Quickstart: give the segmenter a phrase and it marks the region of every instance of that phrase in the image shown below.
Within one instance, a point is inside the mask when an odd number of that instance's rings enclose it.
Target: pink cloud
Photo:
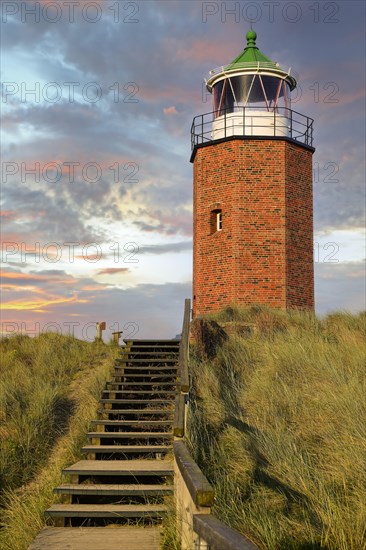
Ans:
[[[112,275],[120,273],[126,273],[130,271],[129,268],[104,268],[106,269],[102,269],[97,272],[97,275]]]
[[[68,297],[53,295],[47,295],[47,293],[39,292],[37,297],[32,296],[28,299],[26,298],[7,301],[2,303],[0,309],[4,311],[9,310],[31,310],[40,312],[44,312],[44,308],[58,304],[71,303],[69,302],[78,303],[84,303],[86,300],[79,300],[76,296]]]
[[[163,109],[164,114],[168,115],[169,116],[178,114],[178,113],[175,106],[171,106]]]
[[[49,278],[41,275],[30,274],[18,272],[10,272],[2,271],[1,273],[0,271],[0,276],[2,280],[6,279],[15,280],[13,279],[20,280],[46,280]]]
[[[12,210],[4,210],[0,211],[0,216],[5,218],[14,219],[16,216],[16,211]]]
[[[180,47],[177,50],[175,39],[172,38],[165,41],[165,49],[170,52],[174,50],[174,57],[179,60],[184,61],[188,61],[190,65],[203,63],[206,64],[211,62],[217,65],[224,64],[230,61],[233,56],[233,44],[229,41],[223,42],[219,40],[214,40],[210,37],[205,38],[201,37],[192,40],[190,43],[186,42]]]
[[[78,281],[78,279],[61,271],[59,272],[48,272],[50,271],[39,273],[27,273],[20,271],[1,270],[0,275],[2,280],[6,279],[11,280],[20,280],[43,281],[47,283],[51,281],[53,285],[56,282],[60,282],[66,284],[74,283]],[[52,281],[49,279],[52,278]]]
[[[142,85],[139,93],[140,97],[146,101],[156,102],[165,100],[166,101],[175,101],[181,103],[192,103],[197,100],[197,95],[196,91],[179,86],[171,85],[165,86],[162,88],[158,85],[154,88],[148,83],[144,84],[146,85]]]

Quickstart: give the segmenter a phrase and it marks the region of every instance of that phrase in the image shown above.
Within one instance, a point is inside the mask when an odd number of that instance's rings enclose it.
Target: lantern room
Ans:
[[[246,35],[247,45],[243,52],[228,65],[212,70],[205,80],[207,89],[213,96],[213,114],[211,139],[218,139],[235,135],[262,136],[283,136],[292,137],[292,127],[291,92],[296,86],[296,80],[290,73],[291,69],[285,70],[265,56],[256,45],[257,33],[251,30]]]

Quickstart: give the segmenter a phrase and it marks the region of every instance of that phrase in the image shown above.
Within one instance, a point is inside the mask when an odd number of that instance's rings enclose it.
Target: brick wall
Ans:
[[[286,140],[241,140],[233,139],[223,142],[214,142],[205,147],[197,148],[194,160],[194,236],[193,303],[194,315],[202,314],[232,304],[242,305],[263,304],[278,308],[312,308],[314,304],[313,289],[312,166],[312,151]],[[223,231],[213,231],[212,210],[222,210]]]

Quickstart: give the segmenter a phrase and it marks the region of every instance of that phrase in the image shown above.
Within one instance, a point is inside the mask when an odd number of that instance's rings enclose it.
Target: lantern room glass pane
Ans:
[[[224,112],[229,113],[234,111],[236,107],[249,107],[263,109],[270,111],[286,108],[290,108],[290,90],[287,82],[274,76],[254,74],[229,77],[215,85],[213,90],[214,100],[214,108],[216,116],[221,116]]]
[[[230,84],[228,79],[218,82],[214,87],[213,94],[214,92],[214,110],[217,111],[216,116],[220,116],[225,112],[233,112],[235,103],[234,98]]]
[[[257,75],[244,75],[231,78],[234,90],[238,105],[244,106],[248,102],[260,102],[264,100],[263,92],[258,79]]]

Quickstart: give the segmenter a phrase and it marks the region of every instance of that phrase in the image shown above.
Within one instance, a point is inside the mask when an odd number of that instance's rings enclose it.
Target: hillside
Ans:
[[[62,467],[79,458],[81,444],[91,418],[95,415],[101,390],[109,376],[113,358],[117,353],[117,348],[99,343],[90,343],[48,332],[35,338],[20,335],[0,340],[1,367],[0,372],[0,501],[2,519],[0,533],[0,547],[9,550],[24,550],[44,523],[43,511],[53,499],[52,488],[57,484]]]
[[[191,349],[194,391],[192,397],[189,422],[192,447],[196,460],[216,489],[217,497],[214,512],[218,517],[251,538],[263,549],[274,550],[300,549],[361,550],[366,548],[366,399],[365,314],[334,313],[321,320],[310,315],[297,313],[289,314],[254,307],[243,311],[228,308],[213,318],[220,323],[227,321],[238,322],[236,332],[219,344],[217,338],[210,342],[208,338]]]

